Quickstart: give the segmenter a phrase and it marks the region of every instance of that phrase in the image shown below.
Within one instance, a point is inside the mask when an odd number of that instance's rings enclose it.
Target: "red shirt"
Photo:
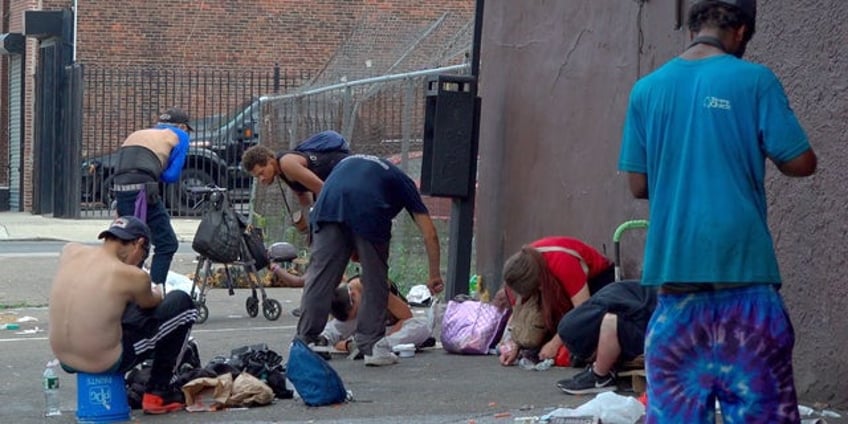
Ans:
[[[574,256],[568,253],[559,251],[543,252],[542,256],[552,274],[560,283],[569,297],[574,297],[586,284],[588,279],[596,276],[611,266],[612,262],[595,249],[578,239],[568,237],[554,236],[540,239],[529,244],[534,247],[557,246],[567,248],[575,251],[581,256],[588,266],[588,275],[584,272],[580,261]]]

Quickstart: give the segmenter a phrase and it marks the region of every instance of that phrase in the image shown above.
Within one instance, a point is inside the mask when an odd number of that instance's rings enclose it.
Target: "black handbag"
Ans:
[[[228,199],[225,193],[211,193],[209,200],[210,204],[204,213],[193,240],[192,247],[196,252],[215,262],[224,263],[236,262],[240,257],[240,245],[242,234],[242,226],[237,215],[229,205]]]
[[[248,224],[245,228],[243,234],[246,246],[254,262],[255,271],[259,271],[267,267],[270,263],[264,243],[264,235],[261,228]]]

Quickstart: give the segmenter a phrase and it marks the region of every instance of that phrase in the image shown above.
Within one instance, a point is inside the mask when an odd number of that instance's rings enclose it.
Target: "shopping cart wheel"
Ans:
[[[267,320],[274,321],[280,317],[282,309],[280,302],[274,299],[267,298],[263,302],[263,314]]]
[[[251,296],[246,299],[245,307],[248,315],[252,318],[257,316],[259,311],[259,299],[253,296]]]

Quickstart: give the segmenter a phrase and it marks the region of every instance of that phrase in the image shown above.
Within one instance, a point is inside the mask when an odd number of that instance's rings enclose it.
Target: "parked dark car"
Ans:
[[[172,215],[190,216],[200,214],[202,208],[195,207],[202,199],[202,195],[190,192],[192,187],[200,187],[212,184],[229,189],[231,199],[236,201],[249,199],[252,177],[240,167],[243,151],[259,142],[259,115],[262,98],[254,98],[247,101],[225,116],[213,116],[196,119],[190,122],[195,131],[191,135],[190,149],[178,183],[163,185],[162,192],[166,206]],[[82,161],[82,202],[99,202],[108,206],[112,201],[111,187],[114,168],[117,162],[117,152],[86,158]]]

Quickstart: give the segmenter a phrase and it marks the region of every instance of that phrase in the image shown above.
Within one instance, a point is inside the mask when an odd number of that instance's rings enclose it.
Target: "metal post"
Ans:
[[[475,8],[475,18],[471,60],[471,75],[476,78],[472,84],[471,91],[475,103],[471,144],[471,160],[469,166],[471,177],[470,186],[468,190],[469,195],[464,198],[454,198],[452,202],[448,259],[448,269],[446,285],[446,295],[451,298],[459,294],[467,294],[469,290],[469,280],[473,242],[474,210],[476,194],[477,166],[477,160],[479,145],[480,100],[477,95],[478,91],[479,73],[480,46],[482,35],[483,13],[484,0],[477,0]]]

